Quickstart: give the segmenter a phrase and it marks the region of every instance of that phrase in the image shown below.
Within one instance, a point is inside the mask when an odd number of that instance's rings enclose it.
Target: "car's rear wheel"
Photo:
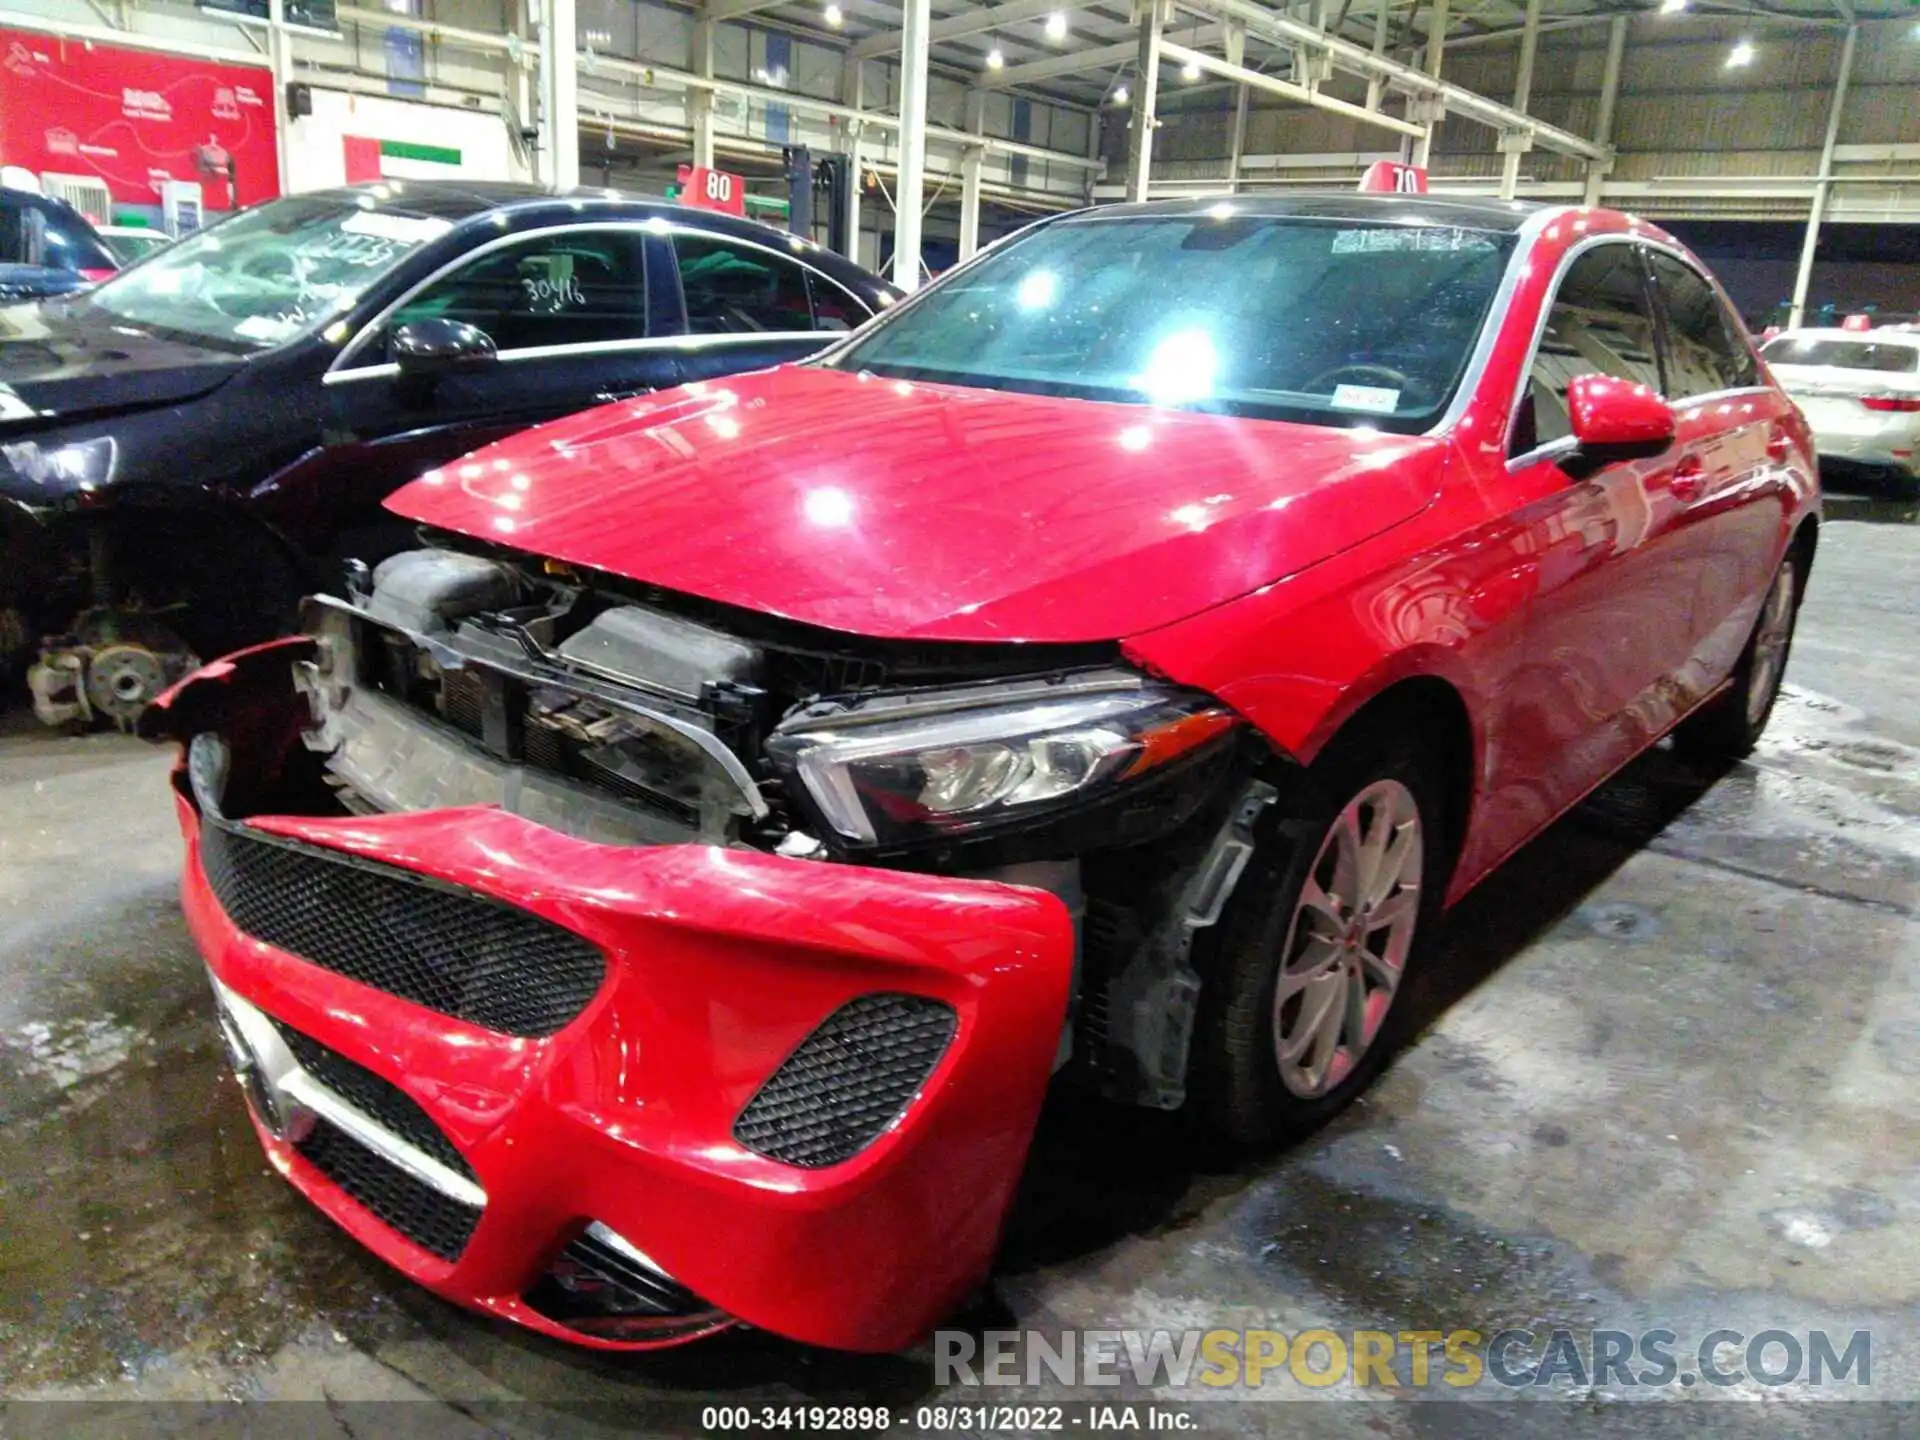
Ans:
[[[1445,850],[1442,797],[1435,766],[1421,746],[1377,730],[1324,757],[1303,777],[1290,810],[1273,824],[1243,875],[1220,930],[1220,946],[1205,987],[1196,1060],[1196,1096],[1206,1127],[1237,1148],[1261,1148],[1330,1118],[1368,1084],[1401,1037],[1405,980],[1438,916]]]
[[[1774,709],[1790,653],[1798,606],[1799,572],[1792,552],[1781,563],[1770,585],[1752,633],[1725,691],[1681,723],[1674,733],[1675,748],[1687,757],[1708,761],[1741,759],[1752,753]]]

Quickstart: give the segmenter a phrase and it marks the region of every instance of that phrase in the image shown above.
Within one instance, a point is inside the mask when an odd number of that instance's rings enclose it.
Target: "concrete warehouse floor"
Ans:
[[[1197,1164],[1173,1119],[1081,1109],[1049,1116],[996,1286],[1009,1323],[1054,1327],[1608,1328],[1873,1329],[1873,1396],[1920,1401],[1920,531],[1915,506],[1834,499],[1781,706],[1760,755],[1714,779],[1656,751],[1534,846],[1463,905],[1413,1002],[1432,1018],[1424,1036],[1349,1115],[1287,1153],[1237,1172]],[[410,1400],[408,1433],[460,1435],[644,1428],[658,1399],[913,1404],[932,1396],[928,1358],[824,1355],[750,1333],[655,1357],[610,1359],[559,1346],[448,1307],[381,1266],[266,1171],[217,1042],[206,983],[175,906],[178,847],[160,752],[116,735],[61,739],[14,717],[0,738],[0,1388],[6,1398]],[[1537,1421],[1685,1418],[1687,1433],[1731,1428],[1762,1408],[1775,1426],[1896,1432],[1883,1406],[1604,1404],[1561,1389],[1557,1404],[1503,1407]],[[1289,1434],[1482,1434],[1462,1406],[1290,1405]],[[1209,1424],[1254,1432],[1280,1423],[1268,1405],[1221,1409]],[[151,1414],[69,1410],[94,1427],[136,1433]],[[180,1430],[226,1425],[230,1410],[170,1412]],[[17,1407],[8,1416],[27,1434],[47,1407]],[[1699,1401],[1704,1392],[1673,1387],[1657,1399]]]

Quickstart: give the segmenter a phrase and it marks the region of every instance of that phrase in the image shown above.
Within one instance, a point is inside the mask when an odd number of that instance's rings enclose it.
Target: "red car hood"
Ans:
[[[387,504],[416,521],[690,594],[841,631],[880,637],[1031,642],[1116,639],[1157,628],[1275,581],[1398,523],[1430,503],[1438,487],[1444,446],[1427,439],[890,380],[814,368],[777,368],[599,408],[517,435],[407,485]]]

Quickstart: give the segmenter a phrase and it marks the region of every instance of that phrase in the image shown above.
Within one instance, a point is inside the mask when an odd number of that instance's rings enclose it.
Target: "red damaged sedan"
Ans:
[[[1742,756],[1769,719],[1815,546],[1818,495],[1807,427],[1696,260],[1660,230],[1608,211],[1359,194],[1120,206],[1051,219],[988,251],[816,361],[617,403],[518,436],[423,477],[392,499],[421,542],[308,603],[306,633],[207,666],[148,713],[147,732],[179,740],[186,916],[212,973],[220,1021],[271,1162],[333,1219],[404,1273],[460,1304],[586,1344],[643,1348],[745,1323],[813,1344],[879,1352],[910,1343],[983,1282],[1049,1085],[1185,1113],[1229,1142],[1258,1147],[1329,1116],[1370,1080],[1396,1040],[1396,1001],[1445,907],[1636,753],[1667,735],[1696,755]]]

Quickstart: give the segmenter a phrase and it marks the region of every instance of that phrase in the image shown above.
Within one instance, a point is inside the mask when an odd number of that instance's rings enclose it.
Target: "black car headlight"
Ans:
[[[98,436],[89,439],[59,443],[26,440],[0,445],[0,454],[15,473],[51,494],[62,495],[75,491],[91,491],[107,484],[114,478],[118,455],[116,440],[111,436]]]
[[[787,720],[768,738],[768,753],[843,847],[889,846],[961,835],[1047,817],[1096,801],[1222,738],[1237,724],[1234,714],[1209,696],[1162,685],[1127,672],[1106,671],[1054,681],[1026,681],[877,697],[848,707],[816,707]]]

